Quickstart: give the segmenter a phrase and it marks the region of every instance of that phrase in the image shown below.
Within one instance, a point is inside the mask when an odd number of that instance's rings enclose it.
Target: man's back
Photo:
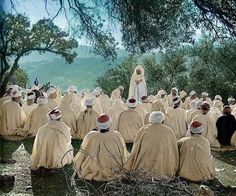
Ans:
[[[179,157],[178,153],[177,144],[176,138],[172,130],[168,127],[164,125],[160,124],[154,124],[148,125],[140,129],[135,140],[131,154],[127,161],[125,165],[128,170],[134,170],[136,171],[142,169],[147,169],[153,172],[153,176],[165,176],[170,177],[174,176],[178,168]]]
[[[141,116],[133,109],[129,109],[121,113],[117,123],[116,130],[120,132],[126,143],[132,143],[134,140],[138,131],[143,125]]]
[[[211,154],[210,145],[209,141],[205,138],[199,135],[195,134],[194,136],[186,137],[178,141],[178,146],[180,155],[179,176],[180,176],[193,181],[199,181],[212,179],[214,176],[214,169],[213,162]]]

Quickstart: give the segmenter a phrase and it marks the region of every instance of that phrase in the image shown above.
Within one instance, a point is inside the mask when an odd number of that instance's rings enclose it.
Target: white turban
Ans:
[[[216,95],[215,98],[215,100],[219,100],[222,101],[222,97],[220,95]]]
[[[48,115],[49,119],[52,120],[57,120],[61,118],[62,117],[62,113],[59,109],[58,111],[58,108],[55,108],[49,112]]]
[[[47,98],[40,96],[42,97],[38,97],[37,100],[38,105],[42,106],[40,105],[46,105],[47,103]]]
[[[96,122],[96,126],[100,129],[106,129],[110,128],[110,127],[112,120],[110,116],[106,114],[102,114],[97,118]]]
[[[138,104],[136,99],[134,98],[130,98],[127,103],[127,106],[130,108],[135,108],[137,105]]]
[[[159,92],[158,90],[158,95],[162,96],[160,95],[166,95],[167,94],[165,90],[160,90]]]
[[[17,90],[13,90],[11,94],[11,97],[14,98],[22,97],[22,95],[21,91]]]
[[[227,101],[230,102],[235,102],[235,99],[232,97],[230,97],[230,99],[229,97]]]
[[[154,111],[153,113],[152,111],[149,117],[149,122],[153,124],[161,124],[165,119],[165,115],[160,111]]]
[[[202,92],[202,96],[208,96],[208,93],[206,92]]]
[[[90,97],[85,100],[85,105],[89,107],[92,107],[94,105],[94,101],[92,97]]]
[[[190,124],[189,128],[190,132],[195,133],[202,133],[204,129],[204,128],[201,122],[198,121],[194,121]]]
[[[77,87],[73,85],[69,87],[68,90],[69,93],[73,92],[77,92]]]
[[[54,87],[50,87],[47,92],[47,93],[50,97],[50,95],[56,93],[56,88]]]
[[[173,104],[176,105],[181,102],[181,100],[179,96],[177,96],[173,98]]]
[[[195,91],[191,91],[189,94],[189,96],[192,96],[196,94],[196,92]]]

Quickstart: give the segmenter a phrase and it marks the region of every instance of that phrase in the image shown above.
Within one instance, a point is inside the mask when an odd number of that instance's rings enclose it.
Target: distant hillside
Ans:
[[[80,46],[78,49],[78,58],[71,64],[66,64],[64,60],[58,56],[48,53],[41,54],[37,53],[33,53],[28,56],[23,58],[20,62],[21,67],[27,72],[30,78],[31,85],[37,76],[40,83],[42,84],[50,81],[52,85],[57,85],[61,87],[62,91],[66,91],[69,85],[76,85],[80,90],[87,88],[93,88],[95,84],[96,78],[101,75],[110,68],[114,67],[118,64],[129,54],[124,50],[118,50],[118,57],[116,61],[110,64],[104,61],[102,57],[93,55],[89,52],[90,48],[87,46]]]

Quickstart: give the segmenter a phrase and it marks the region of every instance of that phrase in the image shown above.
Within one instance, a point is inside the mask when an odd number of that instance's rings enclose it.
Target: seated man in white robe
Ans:
[[[198,101],[197,94],[195,91],[191,91],[189,94],[189,95],[185,100],[184,105],[184,109],[189,110],[191,107],[191,103],[193,100]]]
[[[34,108],[29,114],[26,118],[24,126],[23,131],[24,134],[30,136],[34,136],[36,135],[39,128],[48,123],[48,115],[47,115],[50,111],[50,109],[46,107],[47,99],[46,97],[40,96],[37,100],[38,107]]]
[[[150,114],[149,120],[150,124],[146,126],[144,126],[139,130],[134,142],[134,144],[130,156],[125,164],[125,168],[130,171],[149,171],[152,176],[150,177],[165,178],[175,177],[178,168],[179,160],[179,156],[177,146],[177,141],[175,136],[172,130],[168,127],[162,124],[165,119],[165,115],[161,112],[157,112],[155,111]]]
[[[215,107],[217,107],[222,113],[224,104],[222,101],[222,97],[220,95],[216,95],[214,100],[212,102],[212,106]]]
[[[172,87],[170,94],[167,96],[169,107],[172,107],[173,105],[173,99],[178,96],[178,90],[175,86],[173,89]]]
[[[73,160],[73,148],[71,144],[71,138],[70,129],[65,123],[60,121],[62,114],[58,109],[54,109],[48,114],[49,122],[40,128],[39,129],[34,142],[31,159],[32,163],[31,164],[31,169],[34,170],[41,169],[39,168],[55,169],[64,167],[67,164],[71,164]]]
[[[68,93],[71,97],[71,106],[73,109],[75,113],[76,117],[77,119],[78,117],[80,112],[83,111],[82,102],[81,104],[82,98],[83,97],[80,97],[79,93],[78,95],[77,87],[72,85],[72,86],[69,87],[67,93],[68,91]]]
[[[123,97],[124,87],[122,86],[117,87],[115,90],[112,91],[111,95],[110,99],[111,97],[112,102],[113,102],[117,99],[123,99]]]
[[[230,105],[230,106],[232,110],[233,111],[236,107],[236,103],[235,105],[236,101],[235,98],[231,97],[230,97],[226,100],[228,101],[228,105]]]
[[[28,93],[27,94],[27,102],[22,105],[22,107],[24,111],[26,116],[31,112],[31,110],[37,107],[37,104],[35,102],[35,97],[36,97],[34,92],[30,92]]]
[[[96,123],[98,130],[89,132],[85,137],[82,143],[79,151],[75,157],[73,163],[74,161],[74,166],[76,170],[79,177],[84,179],[102,181],[107,181],[115,179],[121,174],[120,172],[122,169],[123,165],[127,158],[128,154],[124,140],[118,131],[110,130],[111,119],[108,115],[102,114],[97,118]]]
[[[196,116],[201,114],[201,106],[203,103],[203,101],[197,101],[195,107],[196,109],[190,113],[187,119],[187,125],[189,126],[194,118]]]
[[[144,67],[143,69],[142,65],[140,65],[136,67],[131,77],[129,91],[128,99],[129,98],[133,97],[134,98],[138,101],[141,101],[141,97],[145,95],[147,95],[147,88],[144,73]]]
[[[179,98],[178,96],[173,99],[173,106],[168,108],[167,107],[166,114],[166,119],[165,124],[171,128],[175,134],[177,139],[184,137],[187,131],[187,115],[185,110],[180,107],[181,101],[180,96]]]
[[[201,96],[202,95],[202,97],[200,99],[200,101],[206,102],[210,104],[211,107],[212,102],[211,98],[210,98],[208,93],[206,92],[202,92]]]
[[[5,101],[2,106],[0,113],[0,120],[1,118],[0,127],[0,135],[6,136],[9,135],[20,135],[18,131],[19,129],[23,127],[25,118],[26,117],[24,112],[22,108],[19,104],[20,104],[22,97],[22,93],[18,90],[14,90],[11,94],[11,100]]]
[[[112,105],[112,106],[108,111],[109,116],[112,118],[111,129],[114,130],[115,130],[116,125],[121,112],[125,111],[127,109],[124,104],[122,100],[120,99],[116,99]]]
[[[180,91],[179,95],[181,99],[181,108],[185,109],[186,111],[185,106],[185,102],[187,97],[187,93],[183,90],[181,91]]]
[[[92,97],[85,99],[85,104],[87,108],[88,109],[86,109],[80,113],[80,114],[77,121],[77,137],[80,139],[84,139],[85,135],[91,131],[96,128],[96,120],[99,115],[93,108],[94,103],[94,99]]]
[[[5,94],[4,94],[2,98],[0,98],[0,111],[1,109],[1,108],[4,102],[10,100],[11,100],[11,95],[12,91],[19,90],[19,86],[17,85],[11,85],[7,90]]]
[[[220,145],[217,139],[217,130],[216,123],[209,113],[210,109],[210,104],[207,102],[203,102],[203,104],[201,106],[201,114],[194,117],[193,120],[196,121],[194,120],[200,121],[203,125],[204,129],[202,135],[204,137],[209,140],[211,147],[220,147]],[[189,135],[190,134],[186,135],[189,136]]]
[[[213,158],[211,155],[210,143],[207,139],[201,136],[202,133],[204,128],[200,121],[193,121],[190,126],[189,129],[191,136],[183,138],[182,139],[178,141],[178,145],[180,157],[179,174],[179,176],[192,181],[203,181],[213,179],[215,175],[215,172],[213,162]]]
[[[66,125],[70,127],[71,133],[72,138],[76,138],[77,136],[77,120],[75,112],[72,108],[72,97],[67,93],[66,93],[63,98],[61,102],[60,107],[58,108],[62,113],[62,117],[61,121],[65,123]]]
[[[133,143],[139,129],[143,126],[143,122],[141,117],[137,111],[135,111],[135,109],[137,105],[137,100],[133,98],[130,98],[127,103],[128,109],[122,112],[121,113],[119,117],[117,123],[116,128],[115,130],[120,132],[126,143]]]
[[[51,86],[48,90],[47,93],[48,97],[48,101],[46,106],[51,110],[54,109],[54,108],[59,106],[58,102],[56,98],[57,98],[57,89],[55,87]]]

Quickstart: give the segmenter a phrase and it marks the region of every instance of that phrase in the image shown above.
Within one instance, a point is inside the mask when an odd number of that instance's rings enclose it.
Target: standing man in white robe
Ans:
[[[57,98],[57,89],[55,87],[51,86],[48,90],[47,93],[48,97],[48,101],[46,106],[51,110],[54,109],[54,108],[59,106],[59,104],[56,98]]]
[[[142,65],[138,65],[135,69],[131,77],[129,90],[129,94],[128,98],[134,97],[137,101],[141,101],[141,97],[147,95],[147,88],[144,73],[144,67],[143,69]]]
[[[171,93],[167,96],[169,107],[172,107],[173,105],[173,99],[178,96],[178,89],[175,87],[171,89]]]

